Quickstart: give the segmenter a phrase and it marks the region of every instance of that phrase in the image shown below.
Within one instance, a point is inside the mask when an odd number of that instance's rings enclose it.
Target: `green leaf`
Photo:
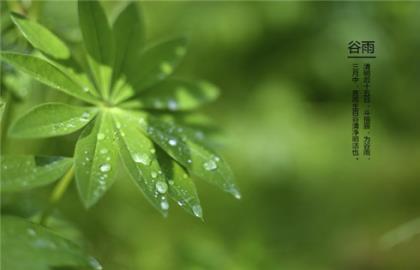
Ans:
[[[0,57],[1,55],[2,60],[23,72],[31,76],[35,79],[51,87],[59,90],[67,94],[90,103],[97,103],[97,100],[93,96],[88,93],[88,89],[85,89],[73,80],[61,70],[46,60],[36,57],[22,54],[7,52],[1,52]]]
[[[8,270],[49,270],[53,267],[83,267],[89,269],[94,269],[98,270],[102,268],[94,258],[87,255],[79,246],[68,240],[61,237],[45,227],[39,225],[18,217],[8,216],[2,216],[1,237],[1,248],[2,252],[1,269]]]
[[[169,194],[172,199],[177,202],[179,206],[180,206],[188,212],[199,218],[203,217],[202,210],[194,182],[193,181],[183,167],[166,154],[165,154],[163,150],[157,147],[157,154],[158,160],[164,174],[168,180],[169,188]]]
[[[166,122],[150,115],[145,115],[138,118],[139,126],[168,154],[184,167],[192,174],[197,176],[215,185],[232,194],[237,198],[240,198],[240,193],[234,182],[233,174],[230,168],[226,162],[208,146],[199,133],[195,133],[188,128],[179,126],[173,122]]]
[[[2,123],[4,111],[5,111],[7,105],[5,101],[0,97],[0,123]]]
[[[141,12],[137,3],[131,1],[119,15],[116,20],[113,27],[113,31],[115,43],[115,55],[113,76],[115,81],[120,78],[121,71],[123,73],[126,66],[141,65],[136,60],[136,56],[142,49],[144,45],[144,26]]]
[[[89,55],[88,60],[97,85],[105,99],[107,99],[110,91],[111,75],[112,71],[111,67],[113,63],[114,53],[112,32],[103,9],[98,1],[78,1],[78,5],[79,23],[82,34],[85,47]]]
[[[154,143],[146,137],[139,128],[137,122],[137,118],[123,112],[115,115],[114,114],[115,124],[118,130],[120,155],[128,173],[141,190],[151,204],[163,214],[166,215],[169,207],[169,203],[166,195],[168,187],[166,179],[156,158]]]
[[[113,127],[112,115],[108,112],[102,112],[97,116],[96,120],[91,122],[82,132],[77,142],[75,150],[75,168],[76,180],[78,187],[80,196],[84,205],[88,208],[95,204],[101,198],[114,182],[118,168],[117,164],[118,150],[115,133]]]
[[[127,79],[137,93],[138,92],[150,87],[170,76],[186,53],[187,39],[184,37],[179,37],[168,41],[162,42],[145,50],[136,60],[127,65]]]
[[[139,95],[138,99],[140,108],[165,110],[180,111],[192,110],[216,99],[219,94],[219,90],[214,86],[206,82],[189,82],[173,79],[168,79]]]
[[[89,123],[95,116],[98,110],[94,108],[74,106],[60,103],[48,103],[37,106],[29,111],[17,120],[11,127],[9,132],[13,137],[30,138],[38,138],[51,137],[69,134],[74,132],[80,129]]]
[[[47,54],[55,58],[60,59],[65,59],[70,57],[70,51],[67,47],[64,42],[63,42],[49,30],[43,26],[35,22],[29,20],[23,16],[16,13],[12,13],[11,17],[16,26],[17,26],[24,36],[34,47]]]
[[[2,166],[1,173],[1,192],[14,192],[27,190],[52,183],[65,174],[69,170],[73,163],[72,158],[36,156],[29,156],[10,155],[6,156],[1,156],[1,162]]]

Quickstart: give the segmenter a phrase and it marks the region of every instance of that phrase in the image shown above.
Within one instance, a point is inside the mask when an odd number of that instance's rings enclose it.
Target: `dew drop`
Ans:
[[[168,106],[169,110],[176,110],[177,108],[177,102],[174,100],[169,100],[168,102]]]
[[[92,268],[96,270],[102,270],[103,268],[95,258],[91,257],[89,259],[89,263]]]
[[[97,135],[97,139],[99,140],[103,140],[105,137],[106,136],[102,133],[98,133]]]
[[[168,210],[169,208],[169,203],[165,200],[161,202],[160,205],[163,210]]]
[[[109,163],[105,163],[100,166],[100,171],[103,172],[109,172],[111,169],[111,165]]]
[[[153,147],[150,151],[153,155],[156,151]]]
[[[145,165],[149,165],[151,162],[150,158],[147,155],[139,153],[136,153],[132,155],[133,159],[136,163],[140,163]]]
[[[104,148],[99,151],[101,152],[99,153],[104,154],[108,153],[108,149]]]
[[[27,231],[28,234],[32,236],[35,236],[36,234],[35,230],[31,228],[28,228]]]
[[[156,178],[157,177],[157,173],[155,172],[151,172],[151,176],[152,178]]]
[[[191,161],[193,160],[189,159],[188,158],[187,163],[191,164],[193,162]]]
[[[174,139],[169,139],[168,143],[170,144],[168,145],[175,146],[177,145],[177,141]]]
[[[192,210],[195,216],[201,218],[202,216],[202,209],[200,205],[194,205],[192,208]]]
[[[232,187],[231,192],[236,199],[241,199],[241,195],[239,191],[235,188],[233,188]]]
[[[166,193],[168,189],[168,185],[164,182],[163,181],[159,181],[157,182],[156,183],[156,188],[158,192],[164,194],[162,193]]]
[[[90,115],[90,113],[88,112],[84,112],[80,118],[80,121],[85,122],[89,121]]]
[[[89,87],[85,86],[84,85],[83,90],[84,92],[88,92],[89,91]]]
[[[208,171],[214,170],[217,169],[217,165],[215,161],[211,160],[208,161],[203,164],[204,169]]]

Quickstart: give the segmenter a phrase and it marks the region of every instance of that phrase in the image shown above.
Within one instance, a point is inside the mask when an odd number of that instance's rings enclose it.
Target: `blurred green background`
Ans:
[[[173,205],[169,216],[166,220],[150,206],[126,176],[121,178],[99,203],[89,211],[83,210],[74,185],[62,201],[56,214],[75,225],[86,240],[87,250],[101,262],[106,270],[153,269],[219,270],[278,269],[282,270],[375,269],[415,270],[420,268],[420,53],[420,3],[412,2],[222,2],[142,2],[147,31],[147,39],[151,41],[186,32],[191,36],[190,51],[175,76],[205,78],[222,88],[221,99],[203,109],[223,130],[220,150],[232,165],[243,196],[239,201],[198,179],[197,183],[206,221],[202,222]],[[351,40],[375,40],[377,58],[372,61],[372,159],[356,161],[351,154],[351,62],[347,57],[347,43]],[[42,2],[2,2],[2,49],[25,51],[31,50],[10,23],[7,15],[8,9],[24,12],[47,26],[68,42],[75,44],[80,40],[75,3],[62,1]],[[71,100],[22,75],[9,77],[7,67],[2,72],[2,97],[12,103],[3,122],[3,134],[11,120],[29,108],[46,100]],[[72,155],[76,135],[56,139],[27,141],[2,138],[2,153],[26,153]],[[2,196],[3,212],[29,216],[45,207],[51,186],[28,193]],[[104,5],[112,18],[124,3],[105,1]]]

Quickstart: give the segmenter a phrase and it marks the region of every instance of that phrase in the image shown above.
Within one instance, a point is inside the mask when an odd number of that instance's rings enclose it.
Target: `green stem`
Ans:
[[[45,226],[49,217],[67,189],[72,180],[74,176],[74,166],[72,166],[69,170],[56,185],[53,190],[51,194],[49,202],[49,206],[44,210],[41,216],[40,223],[40,224]]]

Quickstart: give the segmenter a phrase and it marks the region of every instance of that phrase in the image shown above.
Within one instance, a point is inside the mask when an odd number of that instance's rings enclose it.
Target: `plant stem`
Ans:
[[[74,176],[74,164],[56,185],[53,190],[51,194],[49,202],[49,206],[44,210],[41,216],[40,223],[40,224],[45,226],[47,222],[48,218],[67,189],[70,183]]]

